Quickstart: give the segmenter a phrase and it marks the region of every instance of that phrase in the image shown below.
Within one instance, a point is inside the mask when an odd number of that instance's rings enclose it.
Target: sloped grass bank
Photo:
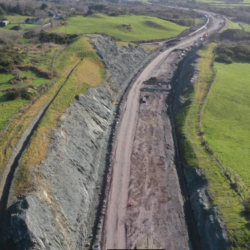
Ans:
[[[31,142],[25,153],[24,153],[20,167],[17,173],[17,179],[14,187],[16,196],[25,193],[26,193],[32,190],[31,176],[31,172],[34,165],[40,164],[41,160],[45,157],[50,143],[52,129],[56,128],[59,118],[70,103],[73,103],[76,95],[80,93],[84,95],[87,91],[87,88],[97,86],[102,82],[103,76],[103,65],[99,56],[97,56],[96,52],[88,42],[87,39],[82,37],[70,46],[59,55],[55,65],[56,70],[60,76],[56,84],[61,87],[60,89],[41,121],[37,130],[33,137]],[[54,90],[52,94],[56,94]]]
[[[211,204],[212,206],[216,206],[220,213],[223,220],[226,224],[231,243],[231,249],[249,249],[250,245],[250,235],[248,218],[246,216],[242,203],[242,199],[235,190],[231,182],[225,174],[225,170],[215,156],[209,153],[201,139],[199,118],[201,109],[206,96],[215,76],[215,72],[211,67],[211,63],[213,59],[213,49],[216,44],[210,44],[201,50],[202,57],[198,65],[200,70],[199,76],[197,82],[193,85],[189,86],[184,93],[183,98],[187,100],[192,99],[193,101],[181,108],[176,116],[177,134],[180,144],[180,148],[182,159],[185,165],[190,165],[201,170],[208,181]]]
[[[187,27],[180,26],[176,24],[153,17],[145,16],[130,16],[126,15],[122,16],[114,17],[103,15],[95,15],[86,17],[80,16],[70,18],[67,20],[68,26],[57,29],[52,32],[65,32],[65,28],[68,33],[72,34],[77,33],[103,33],[105,32],[111,36],[120,39],[124,41],[132,41],[147,40],[160,39],[172,37],[177,35],[184,31]],[[131,25],[131,31],[126,28],[127,27],[123,25]]]
[[[248,79],[250,78],[249,63],[235,62],[231,64],[215,63],[215,67],[218,72],[217,78],[209,97],[204,113],[203,125],[206,138],[213,149],[219,156],[225,165],[236,171],[243,180],[249,189],[250,187],[250,170],[249,166],[250,158],[250,148],[249,144],[250,140],[250,98],[249,100],[250,86]]]
[[[240,29],[242,28],[238,25],[240,24],[235,23],[228,19],[227,20],[227,24],[226,29]]]

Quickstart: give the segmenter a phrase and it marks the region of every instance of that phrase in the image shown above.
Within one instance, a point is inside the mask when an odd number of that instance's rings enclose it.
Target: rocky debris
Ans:
[[[160,244],[160,243],[156,241],[156,240],[151,237],[147,237],[145,236],[138,241],[136,245],[136,249],[163,249],[163,248]]]
[[[184,170],[190,196],[190,200],[194,213],[197,225],[201,238],[202,246],[204,250],[221,250],[229,248],[230,243],[225,226],[216,207],[212,207],[209,202],[208,185],[207,181],[200,171],[195,168],[191,166],[187,166]]]
[[[114,91],[124,91],[131,79],[126,76],[128,71],[132,75],[136,74],[140,68],[144,65],[145,61],[145,56],[149,56],[150,52],[145,50],[143,47],[139,46],[135,47],[129,44],[129,47],[121,47],[117,46],[115,42],[110,37],[106,36],[105,39],[109,42],[103,43],[101,37],[95,39],[94,44],[97,49],[102,53],[103,57],[103,61],[107,68],[111,74],[112,78],[110,85]]]
[[[35,166],[32,179],[36,191],[18,199],[13,205],[9,202],[4,222],[4,231],[1,236],[1,245],[6,250],[10,241],[14,249],[61,249],[84,249],[89,239],[96,214],[96,205],[99,201],[99,190],[106,165],[106,157],[110,132],[116,108],[114,104],[120,97],[135,74],[152,56],[149,52],[140,47],[118,47],[114,41],[108,36],[93,36],[92,41],[96,48],[102,52],[106,68],[106,78],[101,86],[94,89],[90,89],[86,95],[78,95],[75,102],[65,112],[59,121],[59,128],[52,134],[53,139],[46,157],[39,166]]]

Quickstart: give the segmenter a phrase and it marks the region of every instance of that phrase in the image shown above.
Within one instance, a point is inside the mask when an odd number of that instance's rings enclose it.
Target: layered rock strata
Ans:
[[[187,184],[190,201],[199,233],[203,250],[225,250],[229,248],[230,242],[226,229],[225,225],[222,220],[218,210],[216,207],[211,206],[209,199],[208,182],[202,172],[196,168],[192,166],[184,166],[184,173]],[[177,113],[180,108],[187,105],[195,100],[191,99],[183,101],[181,97],[184,89],[193,84],[197,81],[199,73],[198,63],[200,56],[197,49],[189,54],[189,55],[184,61],[179,69],[176,90],[174,106],[174,112]],[[180,140],[185,140],[188,138],[180,138]]]
[[[84,249],[86,242],[90,239],[99,201],[100,185],[101,187],[106,164],[106,158],[111,127],[113,123],[117,103],[133,77],[153,55],[141,47],[119,47],[109,36],[92,36],[90,40],[102,58],[106,69],[106,76],[100,87],[89,89],[87,95],[78,95],[74,103],[65,112],[61,117],[57,128],[53,133],[52,142],[46,156],[41,165],[35,166],[32,173],[35,192],[27,194],[23,198],[11,197],[16,202],[10,203],[5,215],[4,229],[2,235],[2,249],[44,249],[49,250]]]

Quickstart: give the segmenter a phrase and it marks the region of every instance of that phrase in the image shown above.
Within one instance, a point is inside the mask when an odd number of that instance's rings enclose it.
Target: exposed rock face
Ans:
[[[190,201],[193,209],[197,225],[201,238],[202,245],[204,250],[221,250],[229,248],[229,239],[223,222],[221,219],[217,209],[215,207],[211,207],[208,198],[208,184],[206,180],[202,174],[195,168],[191,166],[189,166],[184,169],[184,173],[187,181],[190,197]]]
[[[28,194],[9,207],[6,213],[6,228],[3,238],[3,249],[44,249],[49,250],[84,249],[84,244],[89,238],[94,221],[100,190],[96,187],[101,185],[106,164],[105,160],[107,152],[111,124],[113,123],[115,108],[114,102],[118,100],[136,72],[150,59],[151,54],[142,48],[128,47],[118,47],[110,37],[95,36],[91,41],[102,55],[106,68],[106,78],[101,86],[94,89],[89,89],[88,94],[77,96],[75,103],[70,106],[60,120],[58,129],[53,134],[53,139],[47,154],[41,165],[35,167],[33,174],[36,185],[36,192]]]
[[[224,224],[220,217],[219,213],[217,208],[211,206],[209,200],[208,187],[208,183],[205,177],[199,170],[192,166],[185,166],[184,173],[187,184],[191,204],[194,214],[195,219],[201,239],[202,249],[207,250],[224,250],[229,249],[230,241],[228,237],[226,229]],[[187,105],[194,100],[190,99],[183,103],[181,100],[181,95],[183,90],[190,85],[195,83],[198,77],[199,72],[198,65],[199,57],[198,51],[193,51],[187,58],[182,65],[180,70],[179,79],[177,87],[177,91],[175,101],[174,109],[177,113],[180,106]],[[188,138],[180,138],[184,140]]]

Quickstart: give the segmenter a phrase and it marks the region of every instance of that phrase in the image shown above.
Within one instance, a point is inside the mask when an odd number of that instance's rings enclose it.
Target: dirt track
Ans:
[[[151,77],[155,76],[161,80],[167,81],[172,78],[174,69],[173,62],[177,60],[178,53],[170,53],[177,48],[185,48],[193,44],[202,33],[195,36],[183,39],[181,43],[166,50],[156,58],[148,65],[135,82],[129,92],[126,100],[123,105],[123,111],[118,132],[116,139],[113,160],[113,174],[111,178],[112,183],[108,199],[107,210],[105,221],[102,245],[102,249],[133,249],[136,243],[144,237],[148,237],[157,240],[164,249],[189,249],[189,239],[183,206],[183,201],[178,177],[174,161],[175,154],[174,149],[170,123],[166,113],[167,109],[165,102],[169,92],[147,92],[148,105],[140,104],[140,90],[143,86],[143,82]],[[212,26],[209,31],[218,29],[221,21],[213,18]],[[166,149],[166,143],[171,145],[171,149]],[[127,206],[131,200],[133,206]]]

